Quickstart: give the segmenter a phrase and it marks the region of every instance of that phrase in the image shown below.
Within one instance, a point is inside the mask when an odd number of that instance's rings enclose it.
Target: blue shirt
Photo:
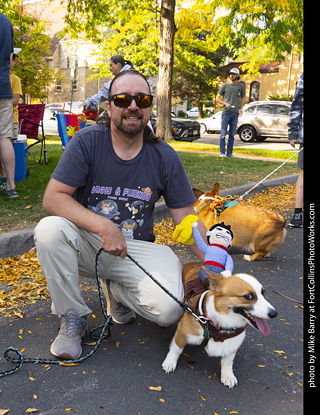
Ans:
[[[0,99],[9,99],[13,97],[12,92],[10,80],[10,56],[13,51],[13,29],[12,25],[10,21],[4,14],[0,13]]]

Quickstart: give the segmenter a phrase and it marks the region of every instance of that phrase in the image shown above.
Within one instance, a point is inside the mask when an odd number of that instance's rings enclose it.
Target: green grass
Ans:
[[[221,190],[250,183],[257,183],[270,173],[282,163],[278,162],[246,159],[244,158],[222,158],[208,154],[199,154],[182,152],[178,152],[183,162],[189,178],[192,187],[198,188],[207,192],[212,189],[214,184],[218,181]],[[286,164],[271,176],[270,179],[298,173],[297,166],[290,164]]]
[[[41,218],[45,216],[45,212],[42,209],[42,199],[44,191],[52,173],[56,166],[63,152],[62,145],[58,141],[55,144],[47,143],[48,165],[44,164],[43,157],[41,162],[38,166],[29,168],[29,174],[26,179],[16,183],[16,188],[19,194],[19,198],[10,199],[0,194],[1,215],[0,228],[0,232],[6,232],[14,230],[28,228],[36,225]],[[28,156],[28,166],[35,164],[34,160]],[[37,152],[33,149],[35,153]]]
[[[234,147],[233,152],[235,154],[253,155],[254,156],[273,158],[286,160],[287,159],[294,154],[297,150],[293,151],[289,150],[288,151],[282,150],[255,149],[249,148],[244,148]],[[220,153],[219,145],[190,142],[172,141],[168,143],[176,150],[186,150],[207,152]],[[292,161],[297,161],[297,155],[290,160]],[[290,148],[289,145],[288,143],[288,148]]]
[[[47,143],[48,165],[45,165],[43,159],[39,166],[29,168],[29,176],[24,180],[15,184],[20,197],[13,199],[9,199],[0,194],[1,217],[0,224],[0,232],[5,232],[32,227],[36,225],[42,217],[46,215],[42,208],[42,200],[44,191],[52,173],[62,154],[63,150],[59,137],[48,137]],[[185,166],[190,181],[192,186],[207,191],[211,189],[216,181],[220,183],[220,189],[224,189],[252,182],[256,183],[281,164],[280,162],[254,160],[239,158],[235,159],[231,158],[220,158],[215,155],[196,153],[182,152],[178,152]],[[295,165],[290,164],[286,164],[274,174],[271,178],[293,174],[297,174],[298,170]],[[249,150],[250,154],[257,155],[258,150]],[[187,146],[193,143],[182,143],[172,142],[180,145]],[[279,158],[278,151],[273,152],[274,157]],[[33,159],[28,160],[28,165],[34,164]]]

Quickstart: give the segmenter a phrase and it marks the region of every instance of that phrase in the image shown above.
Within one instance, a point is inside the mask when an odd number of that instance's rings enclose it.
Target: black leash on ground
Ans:
[[[24,357],[23,353],[16,348],[12,347],[7,348],[4,354],[6,360],[17,364],[14,368],[6,371],[0,372],[0,378],[14,373],[20,369],[24,363],[44,364],[53,365],[65,365],[79,363],[85,360],[93,355],[100,345],[102,340],[110,336],[111,334],[109,326],[113,324],[111,316],[107,314],[102,292],[99,269],[99,259],[100,255],[103,251],[102,247],[98,252],[96,256],[95,262],[96,280],[98,288],[99,297],[102,313],[106,321],[101,325],[91,330],[89,335],[97,341],[95,345],[89,353],[84,356],[77,359],[63,360],[58,360],[38,358],[28,358]],[[184,311],[190,314],[200,322],[204,324],[209,320],[203,316],[197,316],[188,305],[182,302],[176,297],[165,287],[149,272],[138,262],[133,257],[128,254],[127,257],[135,264],[178,304],[182,307]],[[98,337],[92,334],[99,329],[103,329]],[[19,357],[15,358],[9,354],[14,353]]]
[[[97,327],[92,329],[89,334],[92,339],[97,340],[96,343],[90,352],[84,356],[77,359],[63,360],[44,359],[36,357],[34,358],[28,358],[23,355],[23,353],[16,348],[12,347],[7,348],[4,354],[5,359],[10,362],[17,363],[15,367],[6,371],[0,372],[0,378],[14,373],[22,367],[23,363],[27,363],[55,365],[64,365],[80,363],[93,355],[100,345],[103,339],[107,338],[111,335],[110,326],[113,324],[112,319],[106,312],[101,285],[99,271],[99,257],[104,248],[101,248],[96,256],[95,262],[96,280],[98,288],[99,297],[102,313],[105,319],[104,323]],[[93,333],[101,328],[101,332],[99,336],[94,335]],[[10,354],[14,353],[18,356],[15,358]]]

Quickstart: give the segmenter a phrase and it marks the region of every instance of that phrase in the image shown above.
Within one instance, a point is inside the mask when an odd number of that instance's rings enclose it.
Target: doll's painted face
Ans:
[[[226,228],[222,226],[217,225],[215,228],[210,231],[207,232],[208,240],[210,244],[217,244],[225,246],[227,248],[231,246],[232,242],[232,236],[231,231]]]

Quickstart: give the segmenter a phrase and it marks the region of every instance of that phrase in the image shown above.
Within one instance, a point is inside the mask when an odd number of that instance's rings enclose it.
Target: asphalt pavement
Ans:
[[[243,252],[233,247],[229,252],[233,256],[235,273],[247,273],[256,277],[266,288],[268,301],[272,303],[279,313],[277,317],[269,322],[271,333],[266,338],[256,329],[249,327],[245,339],[236,356],[234,363],[234,371],[239,384],[231,390],[220,383],[220,366],[218,358],[209,358],[203,348],[187,345],[174,373],[166,374],[161,366],[175,331],[175,325],[165,328],[139,317],[130,325],[112,325],[111,335],[92,356],[78,365],[72,367],[26,363],[14,374],[0,378],[0,409],[10,409],[9,415],[21,415],[31,408],[37,409],[36,414],[47,415],[77,414],[94,415],[102,414],[119,415],[129,414],[154,415],[172,414],[185,415],[193,414],[218,415],[234,414],[245,415],[299,415],[303,413],[303,311],[299,302],[303,302],[303,229],[288,229],[285,241],[270,258],[252,262],[243,261]],[[40,301],[24,307],[24,318],[12,320],[6,317],[0,317],[0,372],[11,369],[15,364],[4,361],[3,353],[10,345],[23,351],[25,357],[51,358],[49,348],[59,329],[59,319],[51,314],[50,301]],[[95,281],[90,279],[82,279],[82,292],[94,314],[88,321],[91,328],[103,323]],[[183,263],[197,260],[187,247],[172,247]],[[168,213],[164,205],[158,207],[158,221]],[[89,352],[93,346],[85,345],[82,353]],[[161,386],[161,391],[148,389]],[[91,338],[86,338],[85,343],[92,343]]]

